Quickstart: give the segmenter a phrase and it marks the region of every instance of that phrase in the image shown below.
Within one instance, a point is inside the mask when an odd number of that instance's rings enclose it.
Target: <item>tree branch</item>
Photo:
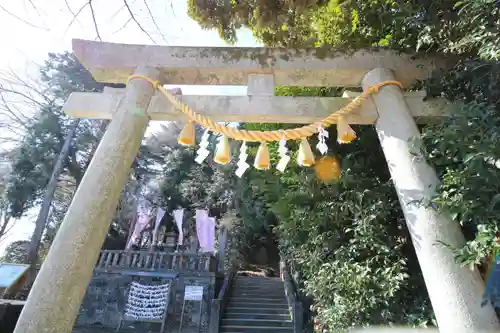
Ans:
[[[69,5],[68,1],[66,0],[65,1],[66,5],[68,9],[68,10],[73,16],[71,20],[64,33],[64,37],[65,36],[67,32],[75,21],[77,21],[81,24],[77,19],[77,18],[80,14],[85,8],[88,4],[89,3],[85,3],[75,14]]]
[[[115,34],[124,29],[132,19],[132,17],[130,17],[121,28],[118,29],[114,32],[111,34]]]
[[[0,9],[4,11],[11,16],[20,21],[30,26],[35,28],[44,30],[45,31],[49,31],[49,29],[42,27],[34,25],[31,23],[23,19],[9,11],[4,7],[1,5],[0,4]]]
[[[93,20],[94,26],[97,36],[97,38],[100,40],[98,41],[102,41],[102,39],[99,32],[98,26],[96,20],[94,9],[92,3],[93,0],[89,0],[88,3],[89,6],[91,11],[91,15]]]
[[[128,0],[123,0],[124,2],[124,4],[133,20],[139,28],[142,31],[146,34],[153,43],[153,44],[157,44],[156,43],[149,33],[146,31],[138,21],[132,11],[127,1]]]
[[[168,44],[168,42],[163,34],[162,34],[161,30],[158,25],[147,3],[147,0],[144,0],[144,3],[151,18],[153,23],[158,31],[160,35],[166,44]]]
[[[18,124],[25,128],[27,127],[27,124],[26,120],[21,119],[17,112],[14,112],[7,101],[6,100],[3,92],[1,89],[1,85],[0,87],[0,99],[2,102],[3,109],[7,112],[5,115],[16,122]]]

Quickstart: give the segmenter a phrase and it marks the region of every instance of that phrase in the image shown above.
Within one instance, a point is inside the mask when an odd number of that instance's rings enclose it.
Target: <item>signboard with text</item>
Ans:
[[[27,270],[29,267],[29,265],[14,264],[4,263],[0,263],[0,288],[8,288],[19,280]]]
[[[185,289],[184,300],[187,301],[201,301],[203,298],[203,290],[204,290],[203,286],[186,286]]]

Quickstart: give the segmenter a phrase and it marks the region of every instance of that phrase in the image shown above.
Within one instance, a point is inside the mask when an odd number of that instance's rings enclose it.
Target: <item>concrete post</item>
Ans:
[[[136,79],[131,81],[126,89],[126,93],[115,113],[76,192],[69,208],[29,295],[14,332],[19,333],[67,333],[71,332],[94,267],[107,232],[121,192],[129,176],[131,165],[138,151],[149,120],[146,110],[154,90],[150,83],[140,79]],[[140,68],[135,73],[148,76],[154,79],[158,79],[158,70],[151,68]]]
[[[439,182],[436,173],[423,158],[410,154],[415,151],[413,140],[421,135],[405,102],[400,88],[396,86],[385,86],[373,97],[379,116],[375,125],[404,214],[412,239],[439,327],[441,332],[466,333],[493,331],[500,329],[500,324],[491,306],[480,307],[484,284],[477,271],[461,267],[456,263],[450,250],[438,244],[439,241],[454,245],[464,244],[464,238],[459,225],[447,215],[427,206]],[[364,89],[370,86],[386,80],[394,80],[394,76],[389,70],[377,68],[365,75],[362,84]]]
[[[227,248],[226,250],[227,244],[227,236],[228,232],[226,228],[225,227],[221,227],[219,231],[218,243],[217,260],[217,271],[220,272],[224,272],[225,263],[227,254]]]

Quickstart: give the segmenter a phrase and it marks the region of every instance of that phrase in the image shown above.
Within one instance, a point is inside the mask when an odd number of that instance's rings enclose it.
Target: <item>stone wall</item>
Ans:
[[[166,282],[167,280],[158,278],[131,276],[113,273],[95,273],[87,289],[76,324],[77,332],[90,327],[115,329],[118,325],[123,311],[129,286],[132,281],[141,281],[145,283],[158,282]],[[186,302],[182,332],[196,332],[201,316],[201,327],[200,332],[207,332],[209,315],[209,305],[215,291],[215,275],[201,276],[188,276],[184,275],[174,280],[174,290],[168,312],[166,332],[177,332],[179,327],[179,321],[182,309],[185,285],[203,285],[205,289],[201,311],[199,302]],[[125,322],[122,326],[124,330],[132,328],[146,332],[151,331],[159,332],[159,324]]]

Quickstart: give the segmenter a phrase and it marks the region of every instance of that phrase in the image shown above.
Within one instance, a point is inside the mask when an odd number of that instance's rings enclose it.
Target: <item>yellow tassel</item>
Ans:
[[[181,132],[178,139],[178,143],[185,146],[190,146],[194,145],[196,141],[195,134],[195,129],[193,121],[189,121],[184,127]]]
[[[224,165],[229,163],[231,159],[230,152],[230,146],[229,141],[227,136],[223,135],[224,136],[220,137],[219,142],[217,145],[216,152],[214,159],[216,163]]]
[[[270,167],[270,156],[268,148],[266,142],[262,142],[258,149],[257,154],[255,158],[254,165],[255,168],[259,170],[269,169]]]
[[[300,144],[298,154],[298,165],[308,167],[314,165],[315,161],[315,158],[311,148],[306,138],[303,138]]]
[[[338,117],[337,126],[337,140],[339,144],[349,143],[353,141],[353,140],[357,138],[355,131],[353,130],[347,122],[344,116],[340,116]]]
[[[337,180],[340,178],[341,172],[341,167],[340,163],[337,158],[329,156],[323,156],[314,167],[317,178],[322,181],[327,182]]]

